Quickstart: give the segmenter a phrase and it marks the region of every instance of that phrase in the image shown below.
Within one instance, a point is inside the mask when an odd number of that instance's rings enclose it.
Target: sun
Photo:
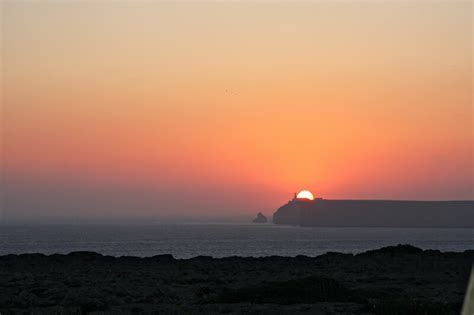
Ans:
[[[303,199],[314,200],[313,194],[309,191],[307,190],[304,190],[300,191],[297,195],[297,199]]]

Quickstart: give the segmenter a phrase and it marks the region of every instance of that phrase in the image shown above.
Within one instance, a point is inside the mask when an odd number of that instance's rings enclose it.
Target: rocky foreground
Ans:
[[[66,255],[57,254],[48,256],[40,254],[7,255],[0,257],[0,314],[128,314],[132,313],[189,314],[235,313],[262,314],[425,314],[459,314],[471,269],[474,261],[474,250],[457,253],[446,253],[430,250],[423,250],[407,245],[400,245],[354,255],[350,254],[330,253],[313,258],[301,256],[291,258],[284,257],[251,258],[233,257],[218,259],[207,257],[179,260],[167,255],[146,258],[128,257],[111,257],[89,252],[77,252]]]

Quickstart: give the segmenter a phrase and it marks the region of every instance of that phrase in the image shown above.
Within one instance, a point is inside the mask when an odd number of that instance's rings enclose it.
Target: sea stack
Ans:
[[[260,211],[257,215],[257,217],[251,222],[256,223],[267,223],[267,219]]]

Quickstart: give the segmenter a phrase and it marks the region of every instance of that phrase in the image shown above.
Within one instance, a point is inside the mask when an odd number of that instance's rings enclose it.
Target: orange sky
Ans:
[[[270,213],[297,190],[304,188],[326,198],[472,199],[474,181],[472,148],[474,144],[472,94],[472,6],[471,2],[221,2],[178,3],[166,2],[28,2],[2,1],[2,119],[4,185],[12,197],[9,216],[119,214],[186,216],[201,213],[226,217],[252,214],[256,211]],[[112,200],[118,191],[130,206],[114,210]],[[65,196],[58,210],[51,210],[50,201],[58,190]],[[17,201],[26,195],[32,196],[32,204]],[[78,194],[85,186],[88,192]]]

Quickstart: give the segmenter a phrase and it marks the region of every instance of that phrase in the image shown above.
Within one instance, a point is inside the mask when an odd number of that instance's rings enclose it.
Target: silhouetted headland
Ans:
[[[317,257],[273,257],[255,258],[231,257],[219,259],[203,256],[190,259],[174,259],[170,254],[145,258],[104,256],[93,252],[76,252],[65,255],[24,254],[0,256],[0,314],[84,314],[92,312],[103,314],[157,313],[170,314],[264,313],[311,314],[459,314],[474,258],[474,250],[458,253],[423,250],[406,244],[357,254],[328,253]]]
[[[273,223],[280,224],[305,226],[338,227],[474,227],[474,201],[413,201],[391,200],[330,200],[319,198],[312,200],[294,198],[277,210],[273,215]]]

